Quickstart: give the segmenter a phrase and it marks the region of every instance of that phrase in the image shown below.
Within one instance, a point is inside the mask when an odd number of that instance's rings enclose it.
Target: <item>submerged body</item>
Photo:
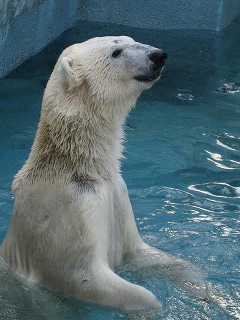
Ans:
[[[123,125],[128,113],[143,90],[150,88],[155,81],[159,79],[166,55],[162,50],[138,43],[127,37],[104,37],[89,40],[83,43],[74,45],[64,50],[57,63],[46,87],[39,126],[30,155],[26,163],[16,176],[13,183],[15,201],[11,224],[0,250],[0,254],[11,267],[18,273],[33,281],[38,282],[54,290],[58,290],[82,299],[126,310],[134,310],[158,307],[158,301],[151,292],[142,287],[130,283],[122,279],[114,273],[114,268],[123,263],[125,258],[134,267],[142,268],[147,273],[163,274],[178,282],[202,282],[201,278],[188,263],[151,247],[144,243],[138,232],[128,195],[127,188],[120,174],[120,160],[122,153]]]

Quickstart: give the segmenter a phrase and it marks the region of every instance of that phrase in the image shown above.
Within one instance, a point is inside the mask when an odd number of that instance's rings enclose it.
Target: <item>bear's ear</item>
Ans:
[[[69,89],[70,88],[76,87],[76,81],[74,71],[72,67],[73,63],[73,62],[72,58],[68,57],[69,56],[65,56],[61,58],[60,65],[59,67],[62,73],[63,77],[63,78],[68,85]]]
[[[65,74],[65,76],[70,77],[74,76],[74,73],[72,67],[73,62],[72,58],[68,57],[65,56],[64,58],[63,56],[60,62],[60,66],[62,70]]]

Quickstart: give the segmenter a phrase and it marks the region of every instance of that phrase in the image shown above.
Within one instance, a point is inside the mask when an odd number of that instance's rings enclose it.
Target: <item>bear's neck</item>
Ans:
[[[32,176],[45,175],[45,178],[58,176],[66,173],[72,174],[76,177],[89,176],[94,179],[109,179],[120,170],[120,161],[122,154],[123,126],[126,114],[112,114],[107,117],[103,116],[96,110],[93,112],[88,111],[76,112],[74,115],[51,110],[46,110],[42,112],[40,123],[30,156],[25,169],[32,171]]]

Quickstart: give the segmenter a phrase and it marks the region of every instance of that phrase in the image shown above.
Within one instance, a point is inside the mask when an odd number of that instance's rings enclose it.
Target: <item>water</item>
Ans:
[[[135,278],[133,274],[120,270],[120,275],[133,282],[141,284],[153,292],[162,303],[162,312],[156,319],[204,319],[209,320],[240,319],[239,241],[240,183],[240,43],[240,19],[220,34],[208,31],[175,30],[171,31],[142,30],[120,26],[84,22],[77,25],[36,56],[25,63],[0,82],[0,128],[1,132],[0,179],[0,242],[5,236],[12,212],[13,198],[10,188],[13,177],[27,158],[37,128],[43,91],[57,57],[66,46],[97,35],[124,34],[131,36],[139,41],[163,48],[169,55],[162,79],[150,90],[144,93],[129,117],[126,125],[127,137],[125,159],[122,166],[123,174],[126,181],[140,232],[147,243],[186,259],[202,268],[206,274],[217,303],[207,303],[187,295],[184,291],[165,280]],[[91,319],[127,319],[126,315],[113,310],[90,304],[59,294],[35,286],[31,288],[19,279],[0,260],[0,319],[56,319],[60,320]]]

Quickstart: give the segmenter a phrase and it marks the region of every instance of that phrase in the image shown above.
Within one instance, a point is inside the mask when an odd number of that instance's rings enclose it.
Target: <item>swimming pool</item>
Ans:
[[[97,35],[126,34],[141,42],[150,44],[164,49],[169,55],[162,79],[150,90],[143,94],[127,120],[126,127],[127,136],[125,156],[122,166],[123,175],[127,184],[139,230],[145,241],[152,245],[186,259],[199,266],[206,272],[213,291],[217,297],[218,303],[207,303],[187,295],[184,291],[165,280],[138,278],[124,270],[119,270],[120,275],[132,282],[141,284],[153,292],[162,303],[162,312],[157,319],[240,319],[239,241],[240,183],[240,43],[239,35],[240,21],[238,20],[220,34],[208,31],[177,30],[169,31],[145,30],[106,24],[81,22],[36,56],[25,63],[5,78],[0,80],[0,128],[1,132],[0,185],[0,242],[7,230],[11,216],[13,200],[10,188],[13,177],[27,159],[37,127],[43,91],[58,55],[66,46]],[[86,303],[35,286],[31,288],[15,278],[0,260],[0,319],[56,319],[60,320],[75,319],[125,319],[125,315],[116,311]]]

